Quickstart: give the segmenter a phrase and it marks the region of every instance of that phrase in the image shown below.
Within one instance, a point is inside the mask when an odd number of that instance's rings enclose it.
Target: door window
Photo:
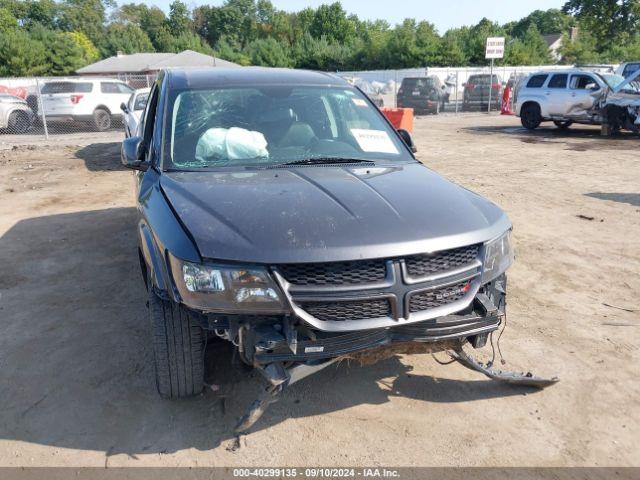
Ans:
[[[68,82],[63,82],[49,82],[44,85],[41,90],[41,93],[46,94],[71,93],[88,93],[92,91],[92,83]]]
[[[158,90],[157,86],[154,86],[150,94],[150,98],[147,104],[142,121],[143,125],[143,139],[145,145],[150,146],[153,135],[154,123],[155,115],[158,99]]]
[[[116,84],[119,91],[119,93],[126,94],[132,94],[134,91],[134,89],[123,83],[118,83]]]
[[[548,76],[546,75],[533,75],[529,80],[527,84],[527,88],[541,88],[545,82]]]
[[[566,89],[568,76],[567,74],[555,74],[555,76],[554,74],[549,82],[548,87],[549,88],[562,89]]]
[[[571,79],[570,88],[576,90],[586,90],[594,86],[599,86],[595,80],[592,76],[584,74],[578,74],[576,75],[572,75]]]
[[[101,93],[112,94],[120,94],[120,90],[117,83],[109,83],[103,82],[99,85],[101,86]]]
[[[144,110],[145,107],[147,103],[147,101],[149,94],[147,93],[139,93],[135,98],[134,107],[133,105],[133,110],[139,111],[140,110]]]

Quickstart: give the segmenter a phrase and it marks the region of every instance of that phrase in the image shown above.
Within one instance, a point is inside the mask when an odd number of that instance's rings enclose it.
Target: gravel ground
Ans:
[[[155,393],[143,286],[137,266],[132,174],[119,168],[117,135],[53,145],[20,146],[0,151],[0,386],[0,466],[218,466],[222,465],[297,466],[309,465],[470,466],[640,466],[640,388],[638,377],[640,334],[640,169],[637,137],[600,138],[598,128],[576,127],[564,133],[549,127],[526,133],[515,118],[474,114],[463,116],[445,115],[416,119],[414,135],[422,162],[452,180],[490,198],[506,210],[513,221],[517,260],[509,275],[509,322],[500,344],[508,367],[561,377],[560,384],[543,391],[520,390],[497,384],[458,365],[440,366],[425,354],[396,357],[369,367],[341,364],[293,386],[235,450],[231,427],[260,389],[259,378],[231,363],[229,352],[209,356],[208,376],[221,387],[188,401],[162,401]]]

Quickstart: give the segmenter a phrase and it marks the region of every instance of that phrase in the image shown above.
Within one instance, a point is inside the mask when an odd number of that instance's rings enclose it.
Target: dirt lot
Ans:
[[[598,128],[574,128],[566,134],[548,127],[532,134],[521,129],[516,118],[476,115],[417,118],[415,136],[421,160],[443,175],[492,199],[507,211],[514,224],[517,263],[511,270],[508,326],[500,344],[509,366],[561,377],[561,383],[540,393],[498,385],[458,365],[440,366],[427,355],[398,357],[369,367],[341,364],[293,386],[233,452],[232,426],[260,388],[258,378],[231,364],[227,354],[209,362],[209,375],[221,388],[189,401],[163,402],[155,393],[143,287],[136,263],[132,175],[118,166],[119,143],[97,143],[79,147],[22,147],[0,151],[0,462],[2,466],[287,465],[495,466],[640,465],[640,349],[640,167],[637,136],[601,140]]]

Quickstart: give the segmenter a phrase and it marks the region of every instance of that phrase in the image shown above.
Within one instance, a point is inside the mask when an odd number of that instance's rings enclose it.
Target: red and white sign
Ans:
[[[486,43],[485,59],[499,59],[504,57],[505,43],[505,37],[488,37]]]

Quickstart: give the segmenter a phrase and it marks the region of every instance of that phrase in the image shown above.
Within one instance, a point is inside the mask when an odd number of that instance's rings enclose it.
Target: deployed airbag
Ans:
[[[212,160],[234,160],[245,159],[266,158],[270,155],[267,150],[267,141],[262,133],[234,127],[228,129],[224,128],[212,128],[203,133],[199,139],[196,148],[196,159],[200,162],[205,163]]]

